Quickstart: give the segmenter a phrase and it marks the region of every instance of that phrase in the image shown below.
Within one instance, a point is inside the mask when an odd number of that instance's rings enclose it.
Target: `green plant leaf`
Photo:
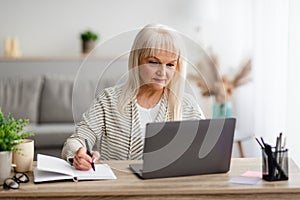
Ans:
[[[98,34],[89,30],[86,31],[81,33],[80,35],[82,40],[86,41],[87,40],[91,40],[96,41],[98,38]]]
[[[24,132],[24,128],[29,124],[29,120],[27,119],[14,119],[12,115],[10,114],[9,113],[6,117],[4,114],[1,110],[1,107],[0,110],[0,151],[12,151],[16,152],[18,150],[14,147],[22,142],[23,140],[24,139],[35,134],[31,132]]]

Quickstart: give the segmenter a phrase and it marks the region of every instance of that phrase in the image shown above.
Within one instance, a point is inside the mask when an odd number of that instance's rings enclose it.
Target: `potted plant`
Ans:
[[[33,135],[33,133],[29,132],[25,132],[24,129],[29,123],[29,119],[14,119],[9,113],[6,117],[4,114],[1,110],[1,107],[0,110],[0,185],[3,184],[3,181],[10,176],[12,160],[12,152],[16,152],[20,151],[15,147],[19,144],[22,143],[24,139],[28,137]]]
[[[82,53],[86,54],[87,53],[91,52],[91,50],[95,47],[95,43],[98,38],[98,34],[94,32],[90,31],[92,30],[88,30],[86,31],[81,33],[82,47]]]

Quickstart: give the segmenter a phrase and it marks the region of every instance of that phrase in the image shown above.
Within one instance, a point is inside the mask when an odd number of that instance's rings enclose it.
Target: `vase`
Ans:
[[[18,149],[18,152],[14,152],[12,155],[13,155],[12,160],[13,164],[16,165],[15,170],[17,172],[25,172],[32,171],[32,168],[34,156],[34,140],[30,139],[24,139],[23,142],[17,145],[16,144],[16,149]]]
[[[12,156],[12,152],[10,151],[0,151],[0,185],[3,185],[3,183],[5,179],[10,177],[11,173]]]
[[[233,116],[232,111],[232,104],[229,102],[225,102],[221,104],[216,104],[216,102],[213,106],[213,118],[228,118]]]
[[[89,53],[94,49],[95,45],[95,41],[93,40],[82,40],[82,52],[83,54],[87,54]]]

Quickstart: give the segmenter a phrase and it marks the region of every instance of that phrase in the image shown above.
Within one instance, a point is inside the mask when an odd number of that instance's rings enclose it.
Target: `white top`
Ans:
[[[160,104],[161,100],[153,107],[148,109],[141,106],[137,103],[138,110],[139,110],[141,126],[142,134],[141,136],[144,141],[145,136],[146,126],[146,124],[150,122],[154,122],[155,119],[158,114],[160,106]]]

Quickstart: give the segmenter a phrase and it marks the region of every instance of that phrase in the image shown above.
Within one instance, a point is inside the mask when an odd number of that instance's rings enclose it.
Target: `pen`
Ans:
[[[282,148],[282,150],[285,150],[286,148],[286,137],[284,136]]]
[[[285,160],[284,159],[286,155],[285,156],[286,150],[286,138],[284,135],[283,140],[282,148],[283,154],[281,157],[281,161],[280,162],[281,166],[284,166],[284,162]]]
[[[263,138],[261,136],[260,138],[264,147],[266,147],[266,145]]]
[[[279,148],[281,151],[282,147],[282,131],[279,135]]]
[[[281,166],[282,164],[282,159],[284,155],[283,151],[284,151],[283,147],[283,143],[282,139],[283,141],[282,135],[282,131],[279,135],[279,161],[278,162]]]
[[[277,163],[280,165],[281,156],[280,151],[281,151],[280,142],[280,138],[279,135],[276,139],[275,154],[275,158]],[[278,170],[275,169],[275,172],[276,176],[279,175]]]
[[[87,139],[85,139],[85,144],[87,149],[87,153],[91,158],[92,156],[88,143]],[[92,161],[91,165],[94,171],[95,171],[95,167],[93,162]]]
[[[261,147],[263,150],[264,148],[264,147],[260,142],[258,139],[258,138],[255,137],[256,140]]]

